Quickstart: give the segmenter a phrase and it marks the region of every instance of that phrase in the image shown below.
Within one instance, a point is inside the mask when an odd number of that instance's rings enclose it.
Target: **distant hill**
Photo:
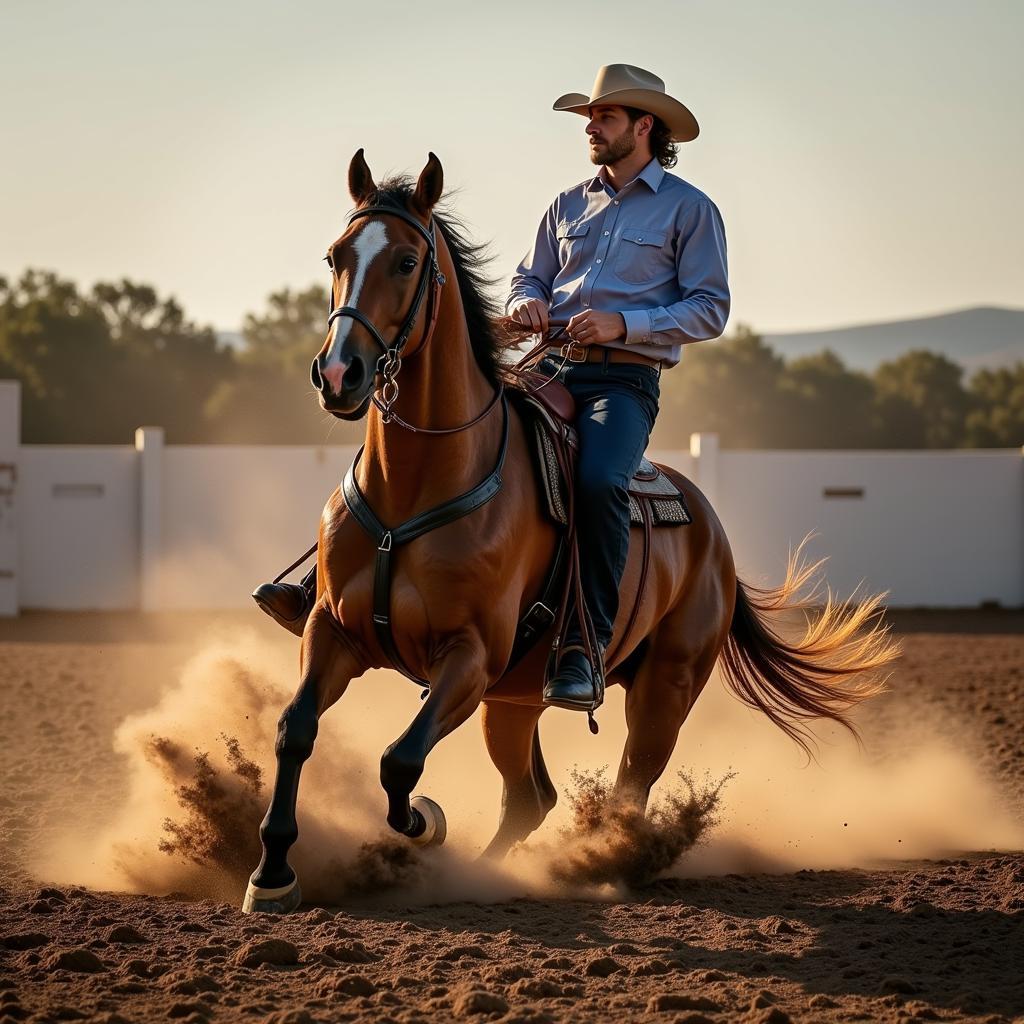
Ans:
[[[976,307],[928,317],[823,330],[764,335],[765,341],[787,359],[831,349],[851,368],[871,371],[881,362],[894,358],[911,349],[926,349],[943,354],[970,372],[977,369],[1007,366],[1024,359],[1024,310],[990,307]]]

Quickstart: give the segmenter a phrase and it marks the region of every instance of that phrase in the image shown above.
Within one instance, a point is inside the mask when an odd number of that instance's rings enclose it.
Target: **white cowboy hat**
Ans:
[[[611,64],[599,68],[590,96],[579,93],[567,93],[553,103],[553,110],[569,111],[589,117],[589,108],[599,104],[611,104],[636,107],[659,117],[667,126],[674,141],[681,142],[693,141],[699,133],[699,125],[687,107],[666,93],[663,79],[639,67],[626,64]]]

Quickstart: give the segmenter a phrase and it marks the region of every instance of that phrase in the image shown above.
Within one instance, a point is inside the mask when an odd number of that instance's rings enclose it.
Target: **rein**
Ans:
[[[504,385],[500,384],[494,395],[482,412],[466,423],[450,428],[428,428],[414,425],[406,421],[397,413],[392,410],[390,412],[390,420],[411,432],[433,435],[441,435],[457,433],[472,427],[485,418],[495,407],[504,395]],[[385,411],[374,395],[373,400],[376,406]],[[384,423],[389,422],[388,418],[384,418]]]
[[[519,373],[526,369],[533,369],[530,364],[539,356],[543,357],[551,347],[551,342],[567,330],[568,322],[551,322],[547,332],[540,333],[538,342],[525,353],[511,368],[512,373]],[[567,362],[572,361],[572,353],[574,342],[570,341],[562,346],[560,350],[561,361],[554,373],[535,386],[531,386],[523,380],[522,387],[531,394],[535,394],[543,388],[557,379]]]

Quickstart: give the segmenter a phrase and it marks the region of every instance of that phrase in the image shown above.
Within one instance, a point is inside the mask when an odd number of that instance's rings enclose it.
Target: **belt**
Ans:
[[[549,349],[549,356],[560,358],[567,357],[567,364],[592,363],[625,363],[649,366],[660,370],[661,364],[659,360],[652,359],[644,355],[602,345],[582,346],[576,343],[568,343],[560,348]]]

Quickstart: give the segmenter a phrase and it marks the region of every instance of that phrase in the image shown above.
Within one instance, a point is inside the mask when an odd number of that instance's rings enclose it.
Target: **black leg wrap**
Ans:
[[[422,814],[415,808],[411,808],[411,814],[412,824],[408,829],[404,830],[403,834],[410,838],[414,839],[423,835],[426,830],[426,821]]]
[[[388,797],[389,807],[387,818],[389,826],[399,833],[412,837],[423,833],[425,825],[420,815],[418,822],[416,812],[409,807],[409,796],[423,772],[423,761],[411,761],[401,755],[397,742],[387,749],[381,759],[380,775],[381,783]]]

